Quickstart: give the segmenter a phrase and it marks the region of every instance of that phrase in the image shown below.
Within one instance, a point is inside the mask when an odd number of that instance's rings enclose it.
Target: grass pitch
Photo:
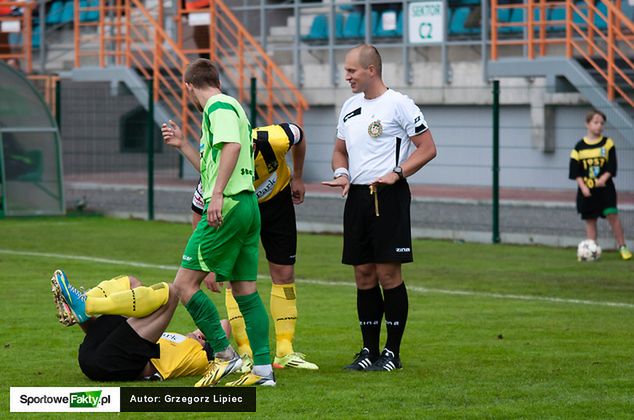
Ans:
[[[404,266],[404,275],[409,289],[410,313],[402,348],[403,371],[388,373],[361,373],[341,371],[361,345],[356,315],[352,268],[340,265],[341,237],[335,236],[299,235],[297,267],[299,320],[295,348],[320,366],[319,372],[277,371],[278,385],[275,389],[258,389],[257,413],[247,416],[279,418],[440,418],[452,417],[533,418],[631,418],[634,408],[634,263],[621,261],[615,252],[606,252],[598,263],[578,263],[572,249],[456,243],[441,241],[415,241],[415,263]],[[147,283],[172,280],[190,231],[188,225],[95,218],[0,219],[1,336],[0,413],[9,414],[9,386],[95,386],[80,371],[75,357],[82,335],[78,327],[64,328],[56,321],[49,280],[55,268],[63,268],[73,283],[88,288],[102,280],[124,272],[135,275]],[[177,311],[169,329],[180,333],[194,329],[194,324],[182,306]],[[198,378],[183,378],[163,383],[134,384],[140,386],[191,386]],[[260,291],[267,306],[270,282],[265,278],[259,281]],[[244,417],[248,414],[217,414],[224,418]],[[175,417],[170,414],[148,413],[146,417]],[[213,295],[214,300],[224,314],[220,295]],[[188,417],[210,417],[205,413],[187,413]],[[268,272],[262,257],[261,274]],[[140,417],[137,413],[120,416]],[[43,415],[60,418],[62,414]]]

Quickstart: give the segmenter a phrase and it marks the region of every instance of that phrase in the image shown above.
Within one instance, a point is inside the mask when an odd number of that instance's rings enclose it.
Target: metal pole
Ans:
[[[492,110],[493,118],[493,156],[492,169],[493,173],[492,190],[492,243],[500,243],[499,214],[499,139],[499,80],[493,80],[493,106]]]
[[[40,72],[45,74],[46,60],[46,49],[47,49],[45,36],[46,32],[46,19],[45,6],[46,0],[41,0],[39,4],[39,15],[40,35],[39,33],[40,41],[39,59],[40,65]]]
[[[61,83],[59,78],[55,82],[55,117],[58,129],[61,133],[61,116],[62,115],[61,108]]]
[[[255,77],[251,77],[250,82],[250,119],[252,128],[257,126],[257,80]]]
[[[148,100],[147,123],[147,140],[148,188],[148,220],[154,220],[154,106],[153,83],[153,79],[148,79],[147,82]]]

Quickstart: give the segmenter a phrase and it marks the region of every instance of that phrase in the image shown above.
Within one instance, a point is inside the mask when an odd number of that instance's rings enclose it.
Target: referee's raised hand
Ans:
[[[348,177],[344,175],[338,177],[331,181],[324,181],[320,184],[332,187],[341,187],[342,189],[342,196],[345,197],[348,193],[350,187],[350,183]]]

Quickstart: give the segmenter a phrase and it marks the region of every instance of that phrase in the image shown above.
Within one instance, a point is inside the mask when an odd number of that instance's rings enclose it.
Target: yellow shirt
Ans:
[[[207,369],[208,363],[207,354],[199,342],[193,339],[177,333],[173,333],[165,332],[158,341],[160,348],[160,358],[150,360],[159,373],[164,379],[187,376],[196,376],[203,375]]]
[[[259,203],[266,202],[290,184],[291,172],[286,160],[286,154],[292,146],[299,143],[303,138],[302,130],[296,124],[282,123],[282,124],[256,128],[252,130],[252,136],[255,147],[255,164],[254,187]]]

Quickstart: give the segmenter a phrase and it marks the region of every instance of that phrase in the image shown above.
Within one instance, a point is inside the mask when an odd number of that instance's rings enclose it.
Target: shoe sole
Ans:
[[[301,364],[299,364],[294,366],[290,364],[290,363],[286,365],[282,365],[277,363],[273,363],[272,366],[276,369],[282,369],[289,368],[301,370],[319,370],[318,366],[314,367],[308,367]]]
[[[61,288],[58,281],[54,275],[51,281],[52,286],[51,288],[54,298],[54,302],[56,306],[58,319],[61,324],[65,326],[71,326],[76,324],[77,320],[69,305],[66,302],[61,292]]]
[[[243,383],[249,378],[245,378],[241,383],[241,378],[236,381],[232,382],[226,384],[226,386],[231,387],[253,386],[276,386],[276,381],[271,379],[262,379],[252,384],[246,385]]]

